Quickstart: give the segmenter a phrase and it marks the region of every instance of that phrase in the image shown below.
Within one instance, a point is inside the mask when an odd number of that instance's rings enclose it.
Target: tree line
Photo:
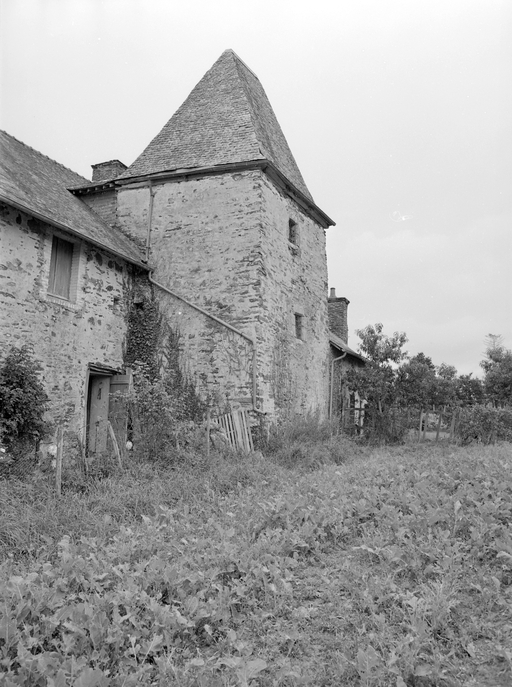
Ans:
[[[358,392],[367,402],[369,408],[375,408],[382,413],[388,407],[442,408],[467,407],[482,405],[498,408],[512,406],[512,351],[506,348],[500,335],[489,334],[486,338],[484,357],[480,364],[483,371],[483,380],[468,373],[459,375],[455,367],[446,363],[436,366],[430,357],[422,352],[411,357],[404,348],[408,341],[407,335],[403,332],[385,335],[382,323],[377,323],[356,331],[361,342],[358,348],[367,361],[365,367],[349,369],[346,374],[346,381],[351,389]]]

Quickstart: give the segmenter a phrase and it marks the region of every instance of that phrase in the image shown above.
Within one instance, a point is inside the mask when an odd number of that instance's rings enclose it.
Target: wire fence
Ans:
[[[489,444],[499,441],[512,441],[512,408],[496,408],[485,406],[451,407],[435,408],[401,407],[394,406],[387,408],[371,407],[363,401],[352,400],[343,407],[340,419],[340,431],[350,436],[372,443],[398,443],[406,441],[419,443],[428,442],[448,442],[466,445],[474,442]]]
[[[343,408],[338,420],[338,432],[363,442],[378,444],[440,442],[448,442],[466,445],[474,442],[489,444],[498,441],[512,441],[512,408],[494,408],[483,406],[460,408],[442,408],[392,407],[384,409],[370,406],[363,400],[352,398]],[[128,441],[126,432],[116,432],[108,419],[105,426],[97,429],[106,437],[99,450],[89,452],[84,436],[67,431],[63,425],[58,427],[52,444],[42,445],[34,441],[19,442],[8,449],[0,443],[0,479],[41,479],[55,486],[56,495],[60,495],[63,482],[70,477],[74,481],[105,476],[124,468],[127,462],[132,442]],[[226,446],[248,453],[254,450],[250,419],[247,410],[235,408],[228,413],[219,414],[208,412],[204,425],[194,425],[199,435],[199,448],[209,454],[211,444],[215,448]],[[139,460],[145,456],[142,443],[136,453]],[[145,442],[147,438],[142,432],[141,441]]]

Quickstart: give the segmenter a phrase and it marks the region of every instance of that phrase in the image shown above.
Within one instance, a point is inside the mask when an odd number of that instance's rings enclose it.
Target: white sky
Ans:
[[[260,78],[314,200],[338,225],[328,230],[329,284],[349,300],[350,345],[357,345],[354,329],[382,321],[386,332],[406,331],[411,355],[421,350],[435,362],[455,365],[460,373],[478,373],[487,333],[502,334],[507,347],[512,349],[512,0],[81,0],[0,0],[0,128],[90,179],[92,164],[115,158],[129,165],[153,138],[223,51],[231,47]]]

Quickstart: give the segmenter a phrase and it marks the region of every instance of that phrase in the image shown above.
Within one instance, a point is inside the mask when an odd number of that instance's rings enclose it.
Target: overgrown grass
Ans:
[[[273,458],[198,457],[193,466],[171,469],[133,465],[125,474],[95,483],[82,493],[66,492],[58,502],[49,488],[12,482],[0,483],[2,510],[0,525],[0,659],[6,685],[100,687],[140,685],[229,686],[353,685],[407,687],[510,685],[512,654],[512,445],[460,448],[444,445],[351,451],[351,445],[326,435],[316,446],[319,455],[311,461],[305,451],[282,457],[286,447],[276,445]]]

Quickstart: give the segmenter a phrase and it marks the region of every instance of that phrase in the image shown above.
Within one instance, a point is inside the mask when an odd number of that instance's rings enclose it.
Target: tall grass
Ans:
[[[97,481],[80,493],[69,490],[57,501],[48,486],[0,482],[0,498],[4,506],[0,523],[0,609],[0,651],[3,671],[12,684],[115,687],[141,685],[288,687],[295,685],[402,687],[504,686],[511,684],[512,598],[512,453],[510,444],[463,448],[439,444],[361,450],[322,429],[316,441],[319,460],[308,460],[311,432],[291,430],[286,441],[305,448],[300,460],[277,441],[268,456],[198,455],[193,463],[170,469],[133,463],[125,473]],[[338,440],[344,461],[332,457],[331,447]]]

